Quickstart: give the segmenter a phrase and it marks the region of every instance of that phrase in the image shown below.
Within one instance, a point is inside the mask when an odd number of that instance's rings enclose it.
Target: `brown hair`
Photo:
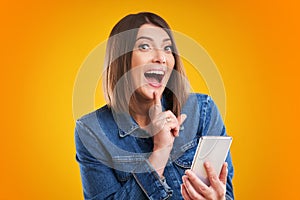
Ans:
[[[173,46],[173,54],[175,61],[174,69],[167,84],[163,95],[166,99],[168,105],[167,109],[171,110],[177,117],[180,113],[181,107],[187,99],[188,93],[188,88],[184,69],[179,56],[177,50],[173,36],[169,26],[164,19],[155,14],[147,12],[142,12],[140,13],[127,15],[123,18],[113,27],[108,40],[106,49],[105,66],[106,67],[103,85],[108,105],[117,111],[128,111],[128,107],[132,92],[132,87],[131,79],[127,77],[127,73],[131,68],[132,53],[139,28],[145,24],[152,24],[162,28],[166,31],[170,38]],[[117,86],[118,82],[122,77],[122,85]]]

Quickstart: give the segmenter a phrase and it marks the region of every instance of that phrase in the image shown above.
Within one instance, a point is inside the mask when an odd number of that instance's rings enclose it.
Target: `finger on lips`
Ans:
[[[168,128],[175,138],[179,136],[180,125],[184,122],[187,117],[186,114],[181,114],[180,116],[176,117],[173,112],[170,111],[170,110],[162,112],[162,107],[160,98],[157,92],[153,92],[154,104],[155,104],[152,113],[153,115],[151,116],[156,116],[155,118],[160,120],[164,120],[166,123]],[[164,115],[164,119],[160,118]],[[162,126],[161,128],[163,128]]]
[[[162,107],[160,98],[158,94],[156,93],[158,92],[153,92],[153,96],[155,101],[154,111],[154,115],[157,115],[162,112]]]

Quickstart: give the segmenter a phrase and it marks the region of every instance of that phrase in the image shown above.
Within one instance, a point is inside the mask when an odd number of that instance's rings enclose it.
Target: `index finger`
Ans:
[[[157,115],[162,112],[162,107],[160,98],[158,94],[156,93],[158,92],[153,92],[154,103],[153,114],[156,115]]]

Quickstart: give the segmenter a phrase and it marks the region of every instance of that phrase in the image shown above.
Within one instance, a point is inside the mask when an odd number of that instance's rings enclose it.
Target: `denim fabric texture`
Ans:
[[[180,191],[180,187],[185,170],[190,168],[198,143],[200,137],[207,135],[226,135],[226,130],[218,110],[214,102],[208,95],[198,94],[190,94],[188,99],[182,109],[182,113],[186,114],[187,118],[182,125],[180,129],[180,135],[175,139],[169,159],[164,171],[165,180],[161,179],[149,162],[148,158],[151,154],[153,147],[152,138],[147,132],[140,128],[133,118],[125,114],[115,114],[109,107],[105,106],[97,110],[82,117],[76,121],[75,135],[76,151],[76,159],[79,163],[83,189],[84,199],[89,200],[116,199],[121,200],[139,200],[148,199],[152,200],[169,199],[183,199]],[[228,173],[226,189],[226,199],[234,199],[232,183],[233,171],[233,167],[230,152],[226,159],[228,166]],[[162,102],[163,107],[167,108],[168,104],[163,97]]]

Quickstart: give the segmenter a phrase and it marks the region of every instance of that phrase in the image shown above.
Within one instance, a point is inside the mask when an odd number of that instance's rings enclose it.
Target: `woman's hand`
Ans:
[[[219,178],[217,175],[211,165],[207,162],[205,162],[204,166],[205,166],[208,177],[210,182],[210,186],[208,186],[197,177],[195,173],[190,170],[186,170],[186,171],[185,175],[181,178],[183,179],[183,183],[181,186],[181,192],[185,200],[225,200],[226,189],[227,175],[227,163],[224,163]]]
[[[160,176],[162,176],[165,167],[174,143],[175,137],[179,137],[179,132],[180,126],[186,118],[185,113],[176,118],[176,116],[170,111],[162,112],[162,107],[160,99],[156,92],[154,94],[155,104],[150,110],[151,124],[148,131],[153,135],[153,151],[149,159],[150,162]]]
[[[184,121],[187,115],[183,114],[176,118],[176,117],[172,112],[168,110],[169,111],[162,112],[162,107],[161,102],[159,96],[155,93],[153,93],[155,101],[154,105],[150,110],[151,125],[150,126],[150,132],[153,136],[154,148],[154,150],[159,150],[165,148],[172,148],[175,137],[179,137],[179,132],[180,126]]]

